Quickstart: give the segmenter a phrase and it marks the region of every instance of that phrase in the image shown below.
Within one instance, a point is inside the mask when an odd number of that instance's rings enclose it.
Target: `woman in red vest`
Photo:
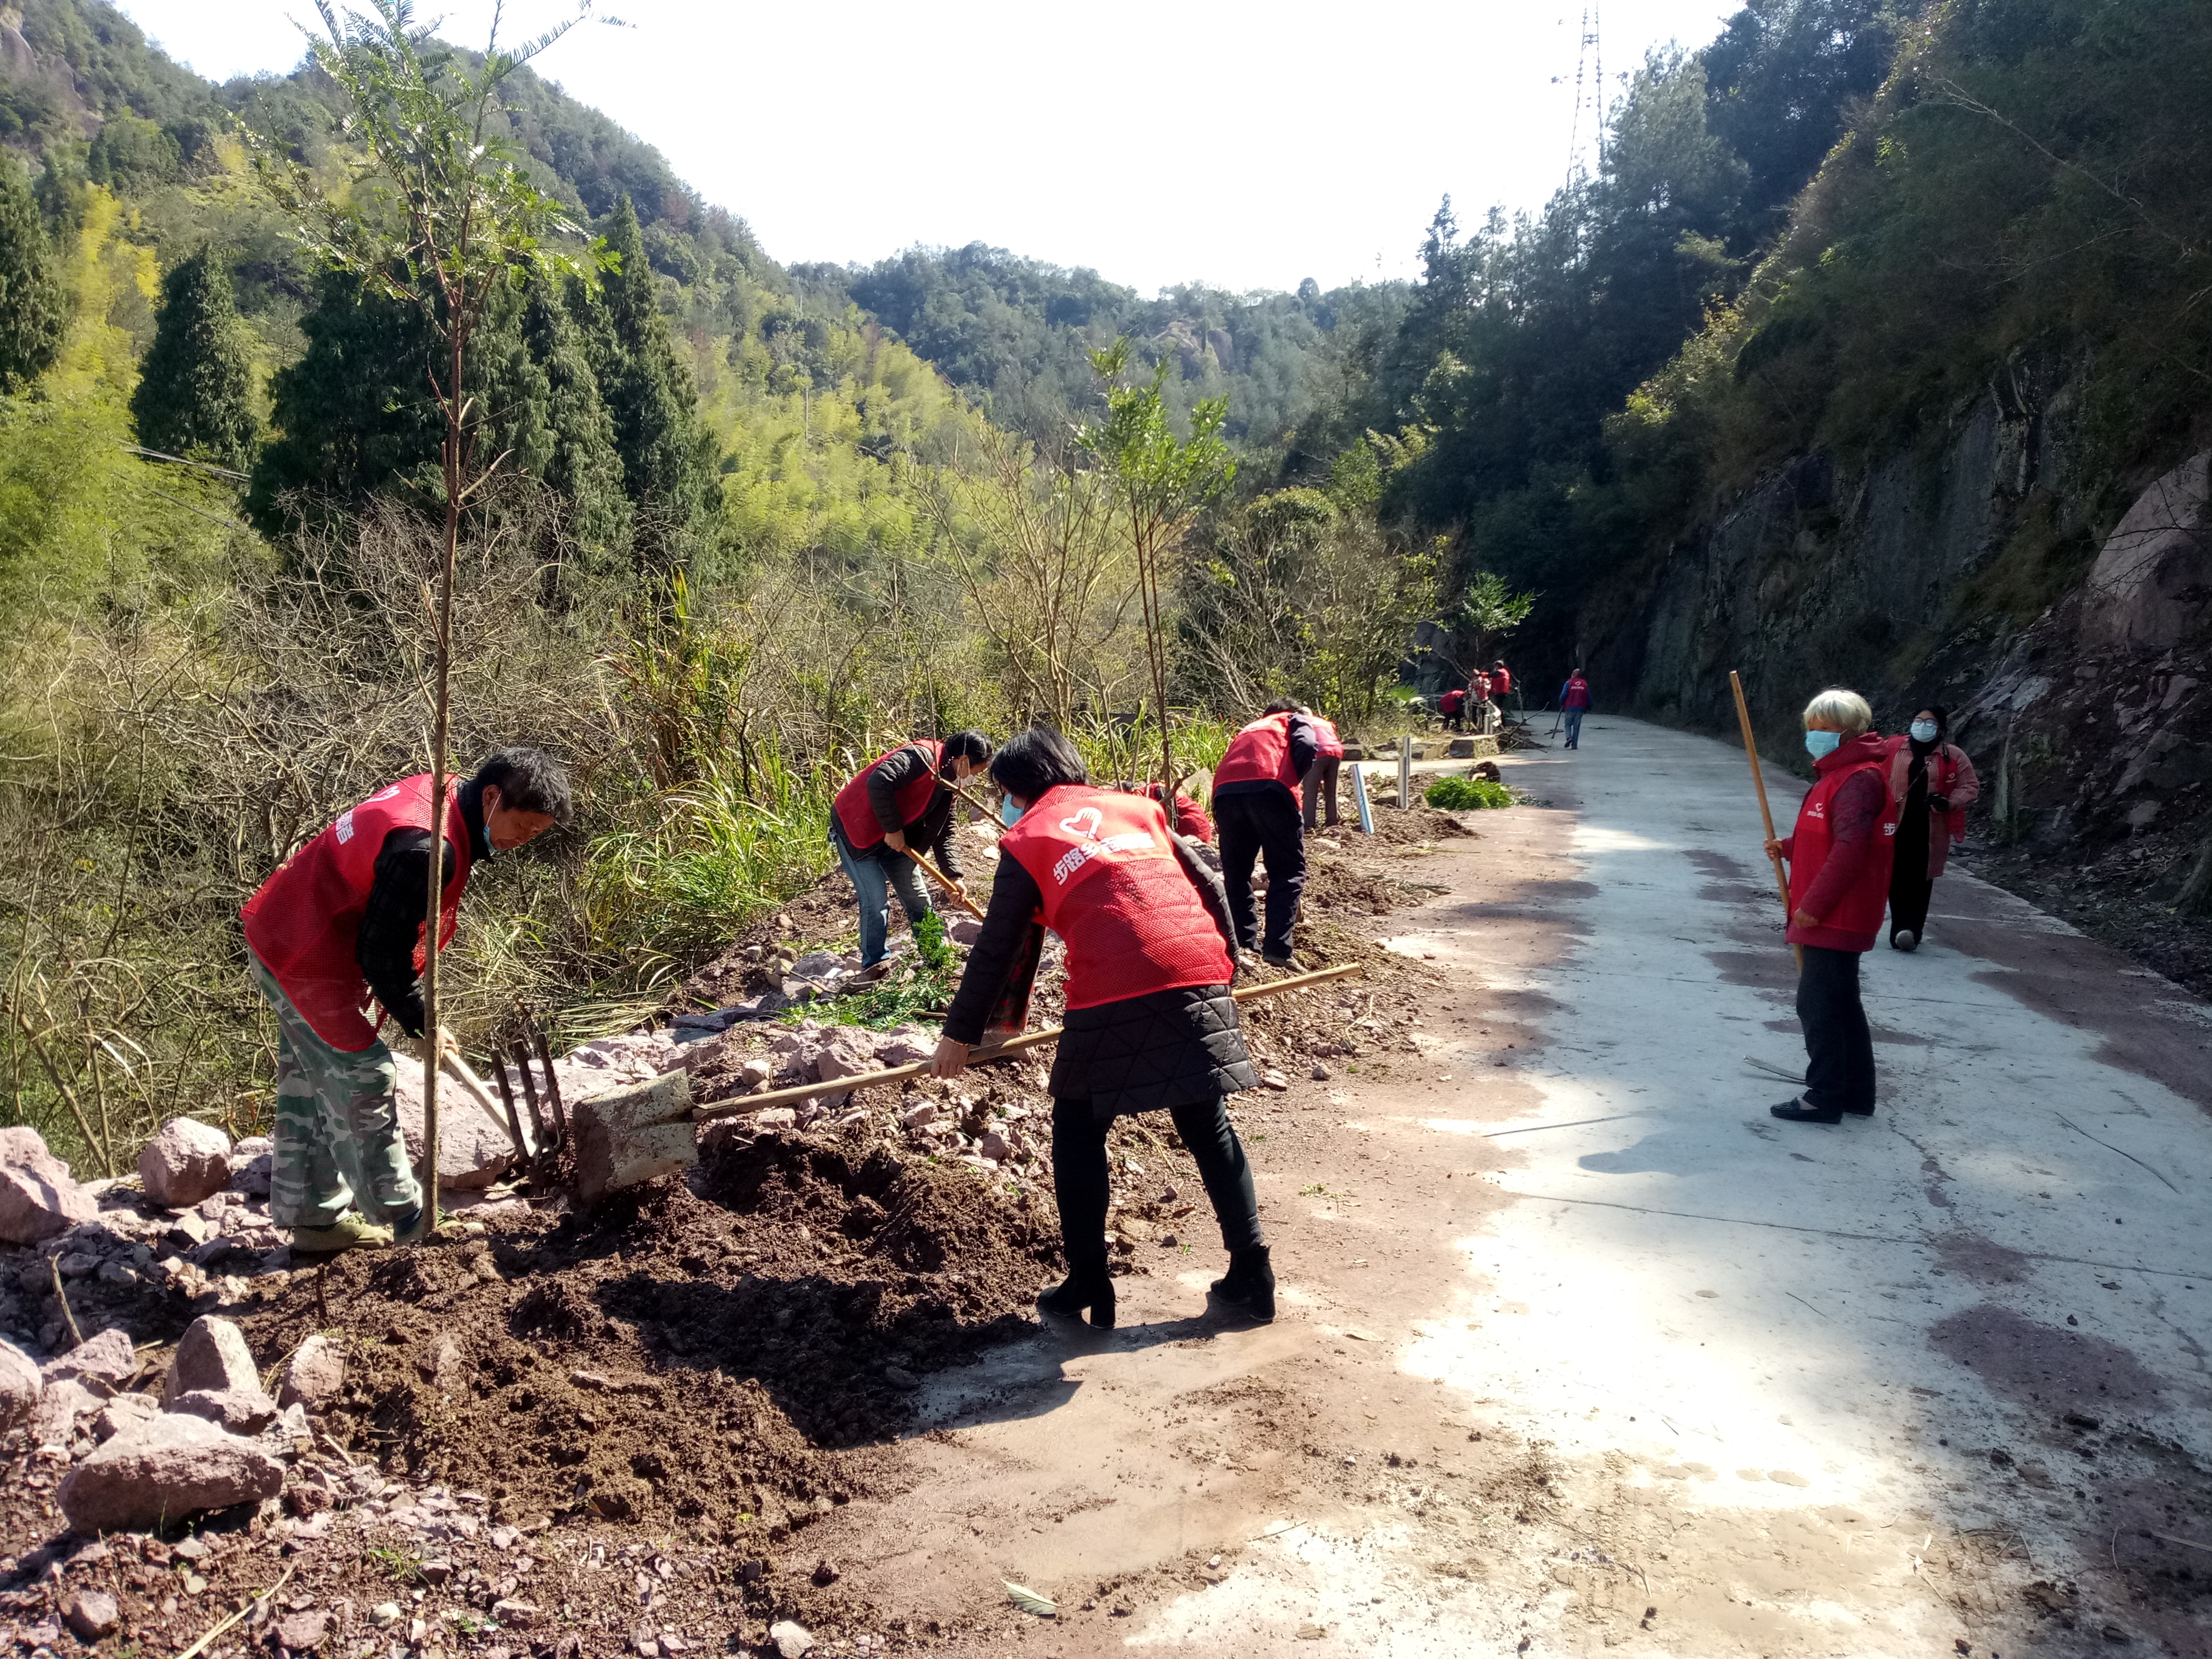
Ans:
[[[1213,775],[1212,802],[1229,905],[1240,948],[1257,951],[1269,964],[1296,969],[1291,935],[1308,870],[1298,789],[1320,751],[1317,731],[1310,717],[1293,702],[1279,699],[1233,737]],[[1255,864],[1264,857],[1268,879],[1263,932],[1258,924],[1251,882]]]
[[[1308,832],[1323,826],[1319,809],[1326,800],[1326,827],[1339,826],[1339,782],[1345,747],[1334,723],[1316,715],[1302,704],[1300,711],[1308,716],[1315,735],[1316,755],[1303,781],[1304,826]]]
[[[955,840],[954,793],[944,780],[963,781],[979,770],[993,752],[989,741],[978,732],[963,729],[943,740],[919,739],[882,755],[848,781],[835,799],[830,825],[830,841],[859,899],[861,967],[871,969],[884,959],[888,945],[890,892],[896,891],[910,925],[931,912],[930,900],[909,848],[934,856],[939,872],[957,885],[964,874]]]
[[[1229,986],[1235,972],[1226,898],[1207,869],[1170,830],[1158,802],[1091,785],[1080,755],[1058,733],[1040,728],[1013,737],[990,763],[1006,823],[987,916],[948,1013],[931,1069],[940,1078],[957,1077],[987,1031],[1007,1036],[1021,1030],[1044,929],[1060,935],[1066,951],[1066,1015],[1052,1072],[1054,1173],[1068,1276],[1039,1297],[1041,1309],[1071,1316],[1088,1309],[1093,1326],[1111,1328],[1115,1305],[1104,1231],[1109,1194],[1106,1133],[1116,1115],[1166,1109],[1198,1168],[1230,1254],[1230,1273],[1211,1287],[1220,1301],[1260,1320],[1273,1319],[1274,1279],[1259,1223],[1249,1164],[1226,1108],[1226,1096],[1258,1085]]]
[[[1966,807],[1978,798],[1978,777],[1964,750],[1948,742],[1948,710],[1933,705],[1915,713],[1905,736],[1888,739],[1890,790],[1900,810],[1890,893],[1890,944],[1894,950],[1912,952],[1924,936],[1934,880],[1944,872],[1951,843],[1965,831]]]
[[[419,775],[388,787],[349,810],[287,860],[249,899],[241,913],[253,980],[276,1014],[278,1040],[270,1205],[272,1220],[291,1230],[294,1251],[307,1255],[421,1238],[435,1222],[408,1161],[395,1109],[392,1056],[365,1011],[372,998],[410,1037],[423,1036],[424,1012],[418,976],[425,963],[432,817],[428,775]],[[443,831],[439,950],[453,938],[461,895],[474,868],[572,817],[569,782],[559,763],[536,749],[505,748],[487,757],[472,779],[450,783]],[[371,1219],[349,1218],[351,1207]]]
[[[1773,1115],[1784,1121],[1836,1124],[1844,1113],[1869,1116],[1875,1109],[1876,1085],[1870,1033],[1860,995],[1860,963],[1880,931],[1887,902],[1898,813],[1888,784],[1888,756],[1865,699],[1850,690],[1832,688],[1814,696],[1803,713],[1807,749],[1814,759],[1815,781],[1803,800],[1793,836],[1766,843],[1768,851],[1789,860],[1790,918],[1786,937],[1803,957],[1796,1001],[1808,1051],[1807,1085],[1802,1096],[1770,1108]]]

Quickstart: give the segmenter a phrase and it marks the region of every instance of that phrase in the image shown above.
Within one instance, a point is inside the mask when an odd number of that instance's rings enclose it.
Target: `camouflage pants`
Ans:
[[[256,985],[276,1013],[279,1030],[270,1206],[271,1218],[280,1227],[319,1229],[331,1226],[352,1206],[374,1223],[418,1206],[422,1199],[397,1117],[392,1053],[380,1041],[356,1054],[334,1048],[312,1029],[258,957],[250,957]]]

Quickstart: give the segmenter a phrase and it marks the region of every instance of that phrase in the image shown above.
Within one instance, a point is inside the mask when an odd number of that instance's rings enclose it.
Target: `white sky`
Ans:
[[[916,242],[955,246],[978,240],[1064,265],[1089,265],[1143,292],[1193,278],[1237,290],[1413,274],[1425,225],[1447,191],[1463,224],[1492,204],[1537,208],[1566,172],[1582,0],[1390,0],[1347,9],[1250,0],[1129,0],[1112,9],[1011,0],[751,7],[683,0],[600,0],[633,27],[585,23],[538,61],[540,71],[654,145],[705,198],[744,216],[778,260],[871,261]],[[173,55],[210,78],[293,67],[303,44],[289,18],[313,15],[309,0],[121,0],[125,9]],[[1737,4],[1715,0],[1607,0],[1601,47],[1611,86],[1654,45],[1702,46]],[[558,0],[508,0],[508,36],[536,33],[568,13]],[[451,0],[441,33],[481,46],[489,0]]]

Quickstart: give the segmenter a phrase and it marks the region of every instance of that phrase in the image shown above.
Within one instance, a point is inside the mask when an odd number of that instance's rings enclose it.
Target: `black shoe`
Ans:
[[[1840,1122],[1841,1112],[1833,1109],[1819,1109],[1808,1104],[1802,1097],[1770,1107],[1770,1112],[1775,1118],[1788,1121],[1833,1125]]]
[[[1279,951],[1269,950],[1261,951],[1261,961],[1268,965],[1296,970],[1301,969],[1303,965],[1294,953],[1287,950]]]
[[[1260,1322],[1271,1322],[1275,1314],[1274,1299],[1275,1279],[1272,1271],[1269,1247],[1260,1246],[1231,1252],[1229,1273],[1209,1286],[1212,1293],[1218,1300]]]
[[[1864,1106],[1848,1106],[1839,1109],[1844,1113],[1848,1115],[1871,1117],[1876,1109],[1870,1103]]]
[[[1072,1318],[1080,1316],[1086,1308],[1090,1310],[1090,1322],[1096,1328],[1113,1329],[1115,1321],[1115,1294],[1110,1276],[1102,1268],[1088,1273],[1073,1273],[1060,1285],[1041,1292],[1036,1305],[1045,1313]]]

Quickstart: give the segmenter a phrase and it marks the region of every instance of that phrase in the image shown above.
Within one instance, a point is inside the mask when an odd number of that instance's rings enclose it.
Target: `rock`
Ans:
[[[125,1393],[106,1402],[93,1419],[92,1431],[96,1440],[104,1443],[118,1434],[128,1432],[143,1425],[149,1419],[161,1413],[160,1403],[150,1395],[136,1393]]]
[[[68,1164],[52,1156],[36,1130],[19,1126],[0,1129],[0,1241],[26,1245],[40,1243],[98,1218],[98,1198],[72,1180]]]
[[[945,937],[953,944],[963,946],[972,946],[981,935],[982,923],[972,917],[962,916],[948,920],[945,928]]]
[[[763,1059],[749,1059],[739,1065],[733,1074],[735,1081],[742,1091],[750,1091],[763,1085],[773,1074],[772,1069]]]
[[[1316,1062],[1311,1067],[1310,1075],[1315,1081],[1328,1081],[1331,1077],[1331,1072],[1325,1064]]]
[[[312,1652],[319,1649],[325,1639],[331,1615],[324,1610],[312,1609],[288,1614],[276,1623],[276,1639],[279,1646],[289,1652],[296,1654]]]
[[[919,1378],[902,1367],[893,1364],[885,1366],[883,1373],[886,1382],[895,1388],[906,1391],[916,1390],[921,1385]]]
[[[308,1337],[285,1362],[278,1372],[276,1401],[281,1407],[301,1402],[311,1409],[319,1408],[336,1395],[343,1385],[345,1371],[344,1352],[331,1339],[318,1334]]]
[[[1261,1073],[1261,1080],[1264,1086],[1272,1091],[1279,1091],[1287,1090],[1290,1085],[1289,1079],[1280,1071],[1272,1069]]]
[[[46,1363],[41,1376],[47,1386],[64,1380],[77,1381],[103,1397],[120,1390],[135,1377],[140,1366],[128,1332],[112,1328],[98,1333],[71,1351]]]
[[[414,1356],[415,1367],[425,1382],[440,1388],[451,1387],[458,1379],[461,1366],[461,1358],[458,1345],[449,1334],[441,1337],[435,1345],[419,1349]]]
[[[114,1598],[100,1590],[81,1590],[69,1596],[61,1606],[64,1623],[83,1643],[94,1643],[112,1634],[119,1626],[119,1611]]]
[[[529,1626],[540,1620],[540,1608],[537,1604],[523,1600],[509,1598],[496,1601],[491,1608],[495,1617],[504,1626]]]
[[[180,1209],[193,1206],[231,1185],[230,1139],[224,1132],[186,1116],[170,1119],[140,1152],[136,1165],[148,1198],[167,1207]]]
[[[514,1155],[505,1127],[483,1112],[459,1085],[446,1078],[440,1087],[439,1183],[441,1189],[471,1190],[491,1187],[507,1169]],[[403,1054],[395,1054],[397,1110],[411,1163],[420,1160],[422,1144],[422,1069],[419,1061]],[[524,1110],[518,1098],[518,1112]]]
[[[976,1149],[980,1156],[994,1163],[1003,1163],[1012,1155],[1012,1148],[1005,1137],[994,1129],[985,1133],[977,1143]]]
[[[29,1420],[37,1410],[43,1391],[43,1381],[39,1366],[15,1345],[0,1339],[0,1436]]]
[[[904,1110],[899,1118],[902,1127],[911,1130],[925,1127],[935,1121],[940,1109],[939,1104],[933,1101],[923,1100]]]
[[[417,1570],[425,1581],[434,1586],[442,1585],[453,1577],[455,1565],[450,1560],[441,1557],[421,1561]]]
[[[104,1395],[94,1393],[75,1380],[49,1383],[44,1388],[31,1421],[31,1437],[34,1445],[67,1447],[75,1437],[79,1419],[93,1418],[106,1403]]]
[[[374,1605],[369,1611],[368,1616],[371,1623],[379,1627],[384,1627],[398,1623],[402,1616],[402,1609],[397,1602],[385,1601]]]
[[[198,1416],[167,1412],[102,1445],[64,1479],[56,1496],[73,1530],[82,1533],[148,1530],[198,1511],[275,1498],[283,1486],[283,1466],[273,1454],[257,1443],[233,1435]]]
[[[875,1059],[878,1067],[889,1068],[922,1062],[930,1059],[934,1050],[934,1041],[919,1031],[902,1027],[886,1034],[876,1045]]]
[[[769,1108],[752,1115],[750,1121],[758,1129],[774,1129],[796,1127],[799,1115],[793,1108]]]
[[[815,1640],[805,1628],[787,1619],[770,1625],[769,1634],[770,1642],[782,1659],[799,1659],[813,1650]]]
[[[832,1033],[816,1058],[814,1067],[816,1080],[825,1082],[856,1076],[878,1069],[874,1042],[866,1033],[847,1028]]]
[[[247,1389],[195,1389],[181,1394],[164,1406],[165,1411],[189,1414],[209,1420],[238,1434],[257,1434],[276,1419],[279,1411],[276,1401],[258,1388]]]
[[[229,1320],[206,1315],[194,1321],[180,1340],[164,1386],[162,1401],[165,1410],[182,1395],[193,1391],[260,1390],[260,1375],[238,1326]]]
[[[231,1175],[228,1190],[245,1195],[265,1199],[269,1195],[273,1173],[273,1142],[269,1137],[251,1137],[234,1144],[228,1161]]]
[[[1116,1223],[1118,1229],[1123,1236],[1133,1241],[1141,1242],[1154,1237],[1155,1230],[1152,1223],[1139,1218],[1124,1217]]]
[[[2086,598],[2081,633],[2093,646],[2153,652],[2172,647],[2197,632],[2212,589],[2212,453],[2200,453],[2155,481],[2135,501],[2107,538],[2082,588]]]

